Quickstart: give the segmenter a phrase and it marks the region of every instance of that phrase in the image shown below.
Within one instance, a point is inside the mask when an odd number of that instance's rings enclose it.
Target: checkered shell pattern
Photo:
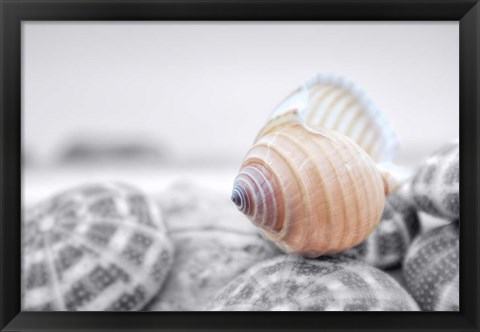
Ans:
[[[218,311],[373,311],[414,311],[418,310],[418,306],[409,294],[392,278],[382,271],[358,261],[344,257],[330,257],[324,256],[318,259],[308,259],[294,255],[284,255],[259,263],[229,284],[212,302],[206,309]]]
[[[425,212],[438,217],[449,220],[455,220],[459,218],[459,142],[458,140],[445,146],[420,165],[412,182],[412,191],[414,200],[420,209]]]
[[[397,266],[401,263],[406,252],[412,240],[420,231],[420,221],[415,207],[405,195],[411,193],[402,190],[388,196],[386,201],[385,206],[381,220],[378,226],[366,240],[357,246],[346,251],[345,254],[374,266],[381,268],[388,268]]]
[[[225,285],[256,263],[280,254],[277,248],[269,241],[262,238],[246,217],[239,213],[227,196],[191,183],[176,183],[164,191],[159,201],[163,208],[166,223],[169,229],[169,235],[175,247],[175,257],[172,269],[163,288],[148,309],[154,311],[183,311],[202,310]]]
[[[450,224],[434,229],[420,236],[413,242],[406,255],[403,267],[403,275],[408,289],[423,311],[459,311],[459,242],[458,221]]]
[[[156,294],[164,282],[172,264],[173,248],[166,234],[166,230],[159,209],[140,192],[126,185],[113,183],[101,183],[81,186],[59,194],[27,210],[23,221],[22,234],[22,310],[71,311],[116,311],[139,310]]]

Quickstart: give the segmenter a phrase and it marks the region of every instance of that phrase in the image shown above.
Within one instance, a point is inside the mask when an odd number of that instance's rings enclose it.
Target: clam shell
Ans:
[[[163,288],[149,307],[149,310],[173,311],[186,310],[201,310],[231,280],[259,261],[278,255],[279,251],[270,243],[261,237],[256,228],[252,226],[244,216],[239,214],[226,196],[218,194],[211,190],[192,184],[176,184],[165,191],[158,200],[165,210],[165,219],[169,228],[169,234],[175,246],[175,257],[172,269]]]
[[[26,212],[22,232],[22,310],[81,310],[96,311],[139,310],[156,294],[162,285],[171,266],[173,253],[159,209],[143,194],[130,186],[114,183],[99,183],[81,186],[61,193],[33,207]]]
[[[364,242],[357,246],[346,251],[345,254],[365,262],[369,264],[383,269],[398,266],[402,261],[411,242],[420,231],[421,227],[419,217],[416,211],[416,207],[411,202],[409,198],[405,196],[407,192],[401,190],[387,197],[385,206],[380,223]]]
[[[330,258],[325,256],[319,259],[308,259],[295,255],[284,255],[257,264],[229,284],[212,302],[206,309],[217,311],[372,311],[376,310],[413,311],[418,310],[418,306],[409,294],[392,278],[385,273],[364,263],[343,257]]]
[[[260,138],[247,154],[234,184],[232,199],[240,210],[259,228],[264,236],[274,242],[286,253],[300,253],[307,256],[315,257],[325,253],[335,253],[351,248],[364,241],[377,225],[383,212],[385,201],[385,185],[380,172],[368,154],[349,138],[334,131],[327,130],[319,131],[307,130],[299,123],[279,127],[273,132]]]
[[[405,282],[407,288],[419,305],[422,310],[429,311],[459,311],[459,244],[458,221],[432,230],[420,236],[414,240],[408,251],[403,264],[403,275]]]
[[[458,140],[448,144],[425,160],[419,167],[412,181],[412,189],[413,197],[419,209],[429,214],[449,220],[455,220],[459,218],[459,142]]]

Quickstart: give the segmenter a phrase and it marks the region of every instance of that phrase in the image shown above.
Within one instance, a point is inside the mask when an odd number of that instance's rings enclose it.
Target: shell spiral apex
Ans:
[[[163,284],[170,269],[173,258],[173,248],[167,236],[162,216],[154,203],[140,192],[126,185],[114,183],[101,183],[81,186],[61,193],[28,210],[24,222],[22,236],[22,306],[23,310],[118,311],[142,309]]]
[[[231,200],[261,231],[264,236],[274,242],[279,248],[288,253],[299,253],[306,256],[315,257],[327,253],[336,253],[353,247],[363,241],[373,230],[380,220],[384,207],[386,194],[397,184],[391,174],[387,175],[388,171],[379,168],[376,162],[390,162],[396,146],[396,137],[381,114],[354,85],[343,80],[319,75],[306,83],[277,107],[267,124],[263,127],[244,159],[234,183]]]

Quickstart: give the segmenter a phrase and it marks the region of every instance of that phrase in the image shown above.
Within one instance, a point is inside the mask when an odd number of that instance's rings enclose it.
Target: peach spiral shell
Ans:
[[[314,257],[327,253],[335,253],[352,247],[360,243],[371,233],[378,223],[382,214],[385,202],[385,185],[381,173],[367,153],[348,137],[332,130],[315,131],[306,128],[300,123],[289,123],[261,137],[248,152],[235,180],[231,199],[237,206],[253,223],[259,227],[263,235],[277,244],[282,250]]]
[[[342,251],[356,246],[370,234],[379,222],[385,205],[385,195],[399,188],[410,175],[401,168],[392,164],[398,145],[397,136],[382,114],[357,85],[339,76],[319,74],[301,85],[275,108],[245,157],[234,183],[232,201],[261,231],[263,235],[287,253],[297,253],[312,257]]]

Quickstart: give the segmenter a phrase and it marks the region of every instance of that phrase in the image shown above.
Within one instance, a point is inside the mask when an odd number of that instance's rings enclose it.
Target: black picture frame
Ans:
[[[0,0],[1,33],[0,92],[1,107],[0,118],[0,235],[0,325],[1,331],[154,331],[194,331],[236,331],[371,330],[375,329],[397,331],[409,330],[479,331],[479,276],[480,261],[479,250],[479,154],[480,32],[480,5],[477,0],[327,0],[273,0],[196,0]],[[257,312],[80,312],[20,312],[20,235],[21,199],[21,22],[28,20],[86,21],[91,20],[109,21],[156,20],[250,20],[273,21],[361,20],[386,21],[392,20],[459,21],[460,89],[460,185],[462,201],[461,205],[460,256],[460,312],[390,312],[372,313],[338,312],[322,313],[300,312],[267,313]]]

